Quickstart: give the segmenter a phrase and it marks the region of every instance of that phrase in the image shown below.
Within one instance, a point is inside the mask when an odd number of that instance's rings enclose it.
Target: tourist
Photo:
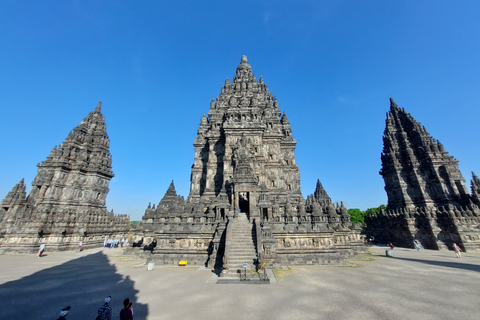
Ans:
[[[110,305],[109,305],[111,301],[111,296],[107,296],[104,300],[104,305],[99,308],[98,311],[98,315],[96,319],[97,320],[111,320],[112,313],[112,309]]]
[[[78,252],[81,252],[82,250],[82,241],[80,241],[78,247]]]
[[[41,244],[38,251],[37,256],[39,259],[42,256],[45,250],[45,244]]]
[[[120,312],[120,320],[133,320],[133,311],[132,304],[129,299],[130,298],[128,298],[123,301],[124,307]]]
[[[453,248],[457,258],[461,258],[461,251],[462,251],[460,247],[455,243],[453,244]]]
[[[68,306],[64,308],[60,311],[60,317],[56,320],[62,320],[66,319],[66,317],[71,307],[69,306]]]
[[[394,248],[394,247],[393,243],[389,243],[389,246],[392,251]]]
[[[418,242],[416,241],[418,240],[414,240],[414,245],[418,252],[420,251],[420,246]]]

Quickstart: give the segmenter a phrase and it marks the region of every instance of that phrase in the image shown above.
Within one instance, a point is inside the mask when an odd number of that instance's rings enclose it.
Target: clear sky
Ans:
[[[314,191],[316,179],[320,179],[332,201],[344,201],[348,208],[365,209],[387,203],[383,180],[378,173],[381,167],[382,136],[391,97],[423,124],[432,136],[442,142],[449,153],[460,160],[460,169],[470,186],[471,170],[480,174],[480,110],[480,0],[449,1],[445,0],[366,1],[197,1],[26,1],[1,0],[0,5],[0,199],[4,198],[14,185],[24,178],[29,190],[37,171],[36,164],[46,159],[53,147],[63,142],[67,135],[101,101],[111,143],[114,177],[110,184],[107,207],[117,213],[130,214],[132,220],[140,220],[149,202],[158,204],[173,179],[178,194],[188,197],[190,173],[194,158],[193,142],[202,114],[208,112],[211,99],[217,97],[226,78],[232,79],[242,55],[246,55],[257,79],[261,76],[288,116],[297,142],[296,159],[300,169],[302,192],[305,197]]]

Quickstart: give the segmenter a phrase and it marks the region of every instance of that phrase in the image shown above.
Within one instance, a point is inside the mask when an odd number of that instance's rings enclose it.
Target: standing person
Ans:
[[[68,306],[64,308],[60,311],[60,317],[56,320],[65,320],[68,313],[71,307],[69,306]]]
[[[80,241],[78,247],[78,252],[81,252],[82,250],[82,241]]]
[[[37,257],[40,258],[43,254],[45,250],[45,244],[41,244],[39,248],[39,250],[37,254]]]
[[[98,311],[98,315],[96,319],[97,320],[111,320],[112,313],[112,309],[110,305],[109,305],[111,301],[111,296],[107,296],[104,300],[104,305],[99,308]]]
[[[392,251],[394,248],[394,247],[393,243],[389,243],[389,246]]]
[[[420,251],[420,246],[418,242],[416,241],[418,240],[414,240],[414,244],[418,252]]]
[[[133,320],[133,313],[132,304],[129,299],[130,298],[128,298],[123,301],[124,307],[120,312],[120,320]]]
[[[461,258],[461,253],[462,251],[460,247],[455,243],[453,244],[453,248],[457,258]]]

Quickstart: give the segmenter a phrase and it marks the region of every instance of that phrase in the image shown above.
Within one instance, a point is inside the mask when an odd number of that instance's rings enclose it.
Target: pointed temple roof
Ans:
[[[173,179],[172,181],[164,196],[161,200],[159,204],[159,207],[164,206],[170,206],[174,204],[178,204],[179,202],[183,202],[183,197],[177,195],[174,184],[174,183]]]
[[[99,102],[96,108],[91,112],[81,121],[79,125],[72,130],[64,142],[59,147],[55,146],[51,152],[49,157],[38,166],[43,167],[63,167],[71,170],[76,169],[87,172],[96,172],[104,175],[110,178],[114,176],[111,165],[112,159],[109,150],[110,141],[106,129],[104,117],[101,111],[101,102]]]
[[[317,179],[316,190],[315,188],[314,196],[316,200],[320,203],[329,203],[331,202],[331,198],[329,197],[327,193],[324,189],[319,179]]]
[[[264,84],[262,78],[258,81],[253,73],[250,65],[247,60],[247,56],[243,55],[240,63],[236,70],[236,73],[231,84],[227,78],[221,92],[217,97],[216,102],[211,104],[211,108],[222,108],[226,107],[231,108],[253,108],[257,107],[262,109],[269,108],[274,108],[278,113],[279,118],[281,114],[278,108],[278,103],[274,104],[275,99],[272,94],[268,91],[268,87]]]
[[[422,125],[413,118],[411,114],[401,108],[390,98],[390,110],[387,114],[386,125],[383,138],[382,167],[380,174],[384,177],[388,199],[388,208],[401,208],[408,206],[443,205],[449,203],[455,203],[464,201],[466,190],[463,178],[458,167],[458,160],[449,155],[441,143],[433,138]],[[409,186],[407,191],[403,185]]]
[[[292,131],[287,115],[281,112],[277,100],[269,91],[262,78],[257,80],[248,61],[246,56],[242,56],[232,81],[226,79],[217,98],[211,101],[208,114],[201,117],[194,145],[198,152],[192,172],[190,198],[195,197],[217,195],[221,192],[223,184],[228,184],[226,193],[230,193],[231,183],[256,186],[260,183],[266,184],[268,189],[287,190],[298,198],[301,196],[298,167],[295,162],[294,155],[296,141],[292,136]],[[224,156],[231,157],[228,161],[224,163]],[[204,173],[205,170],[212,172],[207,177]],[[207,159],[207,153],[212,153]]]
[[[457,163],[459,162],[449,155],[445,150],[443,145],[432,137],[423,126],[412,117],[411,114],[402,109],[390,97],[390,110],[387,114],[386,123],[383,139],[384,144],[382,156],[382,159],[388,160],[389,157],[394,157],[393,162],[386,161],[382,161],[383,164],[382,173],[392,169],[385,165],[388,163],[396,163],[402,159],[406,164],[414,158],[423,159],[427,158]],[[399,149],[404,151],[403,157],[399,157]]]
[[[15,185],[12,189],[2,201],[0,204],[3,206],[9,206],[18,204],[22,204],[26,202],[26,186],[24,182],[24,181],[23,177],[20,182]]]

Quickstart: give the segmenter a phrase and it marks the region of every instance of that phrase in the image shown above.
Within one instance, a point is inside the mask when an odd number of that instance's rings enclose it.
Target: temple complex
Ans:
[[[26,186],[23,179],[18,183],[0,204],[0,248],[16,251],[31,252],[37,250],[40,244],[46,244],[48,250],[64,250],[76,248],[81,240],[85,248],[102,245],[106,237],[125,237],[129,227],[129,217],[125,215],[116,215],[112,212],[108,212],[105,204],[109,183],[113,176],[111,156],[109,150],[109,138],[106,131],[106,125],[101,110],[101,102],[71,133],[62,144],[53,148],[46,160],[38,164],[38,173],[32,184],[28,197],[26,193]]]
[[[391,98],[390,111],[387,115],[385,132],[383,138],[382,168],[380,172],[384,179],[388,200],[387,210],[380,213],[368,216],[366,220],[368,237],[374,236],[379,242],[392,242],[400,246],[413,247],[414,240],[419,241],[424,248],[433,249],[452,248],[455,242],[464,250],[480,249],[480,203],[479,198],[480,180],[474,173],[471,185],[472,193],[469,193],[465,181],[458,168],[458,160],[449,155],[440,142],[432,138],[424,127],[403,109],[399,108]]]
[[[257,80],[247,59],[243,56],[232,81],[226,80],[217,98],[211,101],[209,112],[201,117],[197,135],[193,143],[195,154],[191,174],[190,192],[186,200],[176,193],[173,181],[158,206],[149,204],[142,219],[143,240],[135,246],[145,245],[149,259],[165,264],[176,264],[180,260],[187,260],[192,264],[237,271],[245,262],[249,265],[266,263],[269,267],[286,265],[338,263],[364,249],[360,234],[360,228],[352,225],[346,207],[341,203],[334,205],[319,180],[313,194],[304,199],[300,185],[300,172],[294,156],[296,144],[287,114],[280,111],[278,100],[270,92],[262,77]]]

